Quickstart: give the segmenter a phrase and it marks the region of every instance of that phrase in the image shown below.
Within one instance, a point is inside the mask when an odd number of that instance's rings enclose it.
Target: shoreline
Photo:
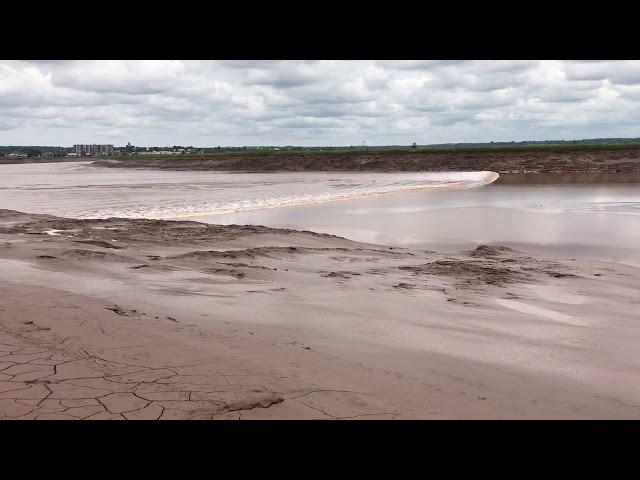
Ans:
[[[496,180],[495,184],[508,185],[562,185],[585,184],[640,184],[640,172],[636,173],[621,173],[591,172],[589,173],[504,173]]]
[[[640,278],[640,269],[629,266],[535,254],[498,246],[480,246],[464,251],[435,251],[361,243],[330,235],[257,226],[211,225],[196,222],[122,219],[81,220],[0,210],[1,299],[0,304],[0,417],[19,418],[635,418],[639,412],[638,360],[631,354],[635,340],[634,289]]]
[[[133,156],[105,159],[95,159],[94,165],[110,168],[164,169],[171,170],[272,172],[285,171],[360,171],[382,172],[421,171],[493,171],[500,174],[591,173],[640,173],[640,148],[618,149],[550,149],[499,150],[468,150],[397,152],[392,151],[294,155],[290,154],[251,156],[234,155],[188,156],[175,155],[170,158],[159,156]]]

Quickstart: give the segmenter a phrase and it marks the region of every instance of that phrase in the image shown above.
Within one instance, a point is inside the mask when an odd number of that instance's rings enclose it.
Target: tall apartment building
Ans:
[[[99,145],[95,144],[91,145],[87,144],[76,144],[74,146],[76,154],[80,156],[91,155],[109,155],[113,154],[113,145],[107,144],[101,144]]]

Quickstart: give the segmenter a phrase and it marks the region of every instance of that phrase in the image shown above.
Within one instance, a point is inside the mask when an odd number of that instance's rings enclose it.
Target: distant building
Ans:
[[[183,153],[183,151],[162,150],[158,150],[156,151],[146,151],[138,152],[138,154],[143,155],[178,155]]]
[[[75,152],[78,156],[95,155],[112,155],[114,151],[113,145],[107,144],[92,144],[94,145],[86,144],[74,144]]]

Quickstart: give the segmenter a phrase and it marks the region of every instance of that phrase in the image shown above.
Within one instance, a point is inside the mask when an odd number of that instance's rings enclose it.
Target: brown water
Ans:
[[[412,192],[373,198],[358,199],[328,204],[275,209],[267,211],[196,217],[200,221],[216,223],[258,223],[270,226],[307,229],[344,236],[357,240],[377,243],[428,248],[463,248],[484,243],[497,243],[534,250],[555,251],[564,256],[570,254],[640,265],[638,250],[640,243],[640,183],[626,183],[620,178],[595,184],[591,178],[556,179],[549,177],[529,180],[508,178],[503,182],[502,176],[497,182],[478,188],[450,191]]]
[[[504,175],[492,184],[488,173],[369,173],[319,172],[271,173],[181,172],[95,168],[79,163],[0,165],[0,208],[75,217],[101,217],[114,216],[185,219],[224,224],[257,224],[330,233],[361,241],[428,248],[464,248],[482,243],[497,243],[574,255],[583,255],[640,265],[637,247],[640,243],[640,175],[615,174],[569,175]]]

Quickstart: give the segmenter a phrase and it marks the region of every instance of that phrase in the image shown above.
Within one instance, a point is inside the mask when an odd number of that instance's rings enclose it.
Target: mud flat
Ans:
[[[435,251],[360,243],[327,234],[265,227],[138,219],[73,219],[0,210],[0,418],[43,419],[215,419],[286,418],[340,419],[449,418],[637,418],[640,413],[640,307],[640,269],[618,263],[551,257],[495,245],[481,245],[462,251]]]
[[[239,155],[185,156],[131,156],[118,159],[100,159],[93,163],[97,166],[123,168],[143,168],[177,170],[207,170],[264,172],[269,171],[377,171],[381,172],[404,171],[492,171],[501,174],[530,173],[640,173],[640,149],[635,148],[623,149],[588,148],[570,149],[539,148],[535,149],[470,149],[466,150],[399,152],[393,151],[373,152],[356,152],[329,154],[290,154],[245,156]]]

